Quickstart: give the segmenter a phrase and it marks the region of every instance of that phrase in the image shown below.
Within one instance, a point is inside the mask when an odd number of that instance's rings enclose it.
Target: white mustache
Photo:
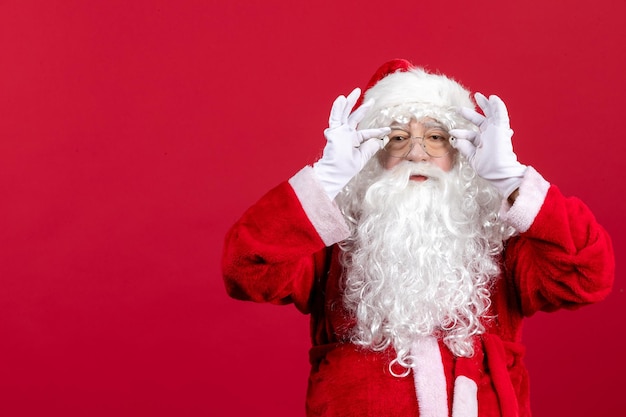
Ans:
[[[446,172],[431,163],[423,162],[419,162],[417,163],[408,161],[404,161],[391,169],[389,173],[390,176],[395,178],[408,180],[411,176],[424,176],[433,179],[441,180],[446,174]]]

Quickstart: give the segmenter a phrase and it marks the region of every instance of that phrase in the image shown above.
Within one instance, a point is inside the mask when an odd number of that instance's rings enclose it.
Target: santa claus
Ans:
[[[450,78],[414,67],[405,60],[394,60],[383,65],[373,76],[362,98],[359,89],[334,101],[326,134],[327,143],[321,159],[269,192],[246,212],[227,234],[223,258],[224,278],[229,295],[239,299],[280,304],[293,303],[301,311],[312,315],[311,371],[306,406],[307,416],[428,416],[530,416],[528,382],[521,341],[521,319],[538,312],[581,306],[604,298],[612,288],[614,259],[610,238],[579,199],[566,198],[531,167],[520,164],[513,150],[507,108],[498,96],[473,95],[481,111],[476,111],[468,90]]]

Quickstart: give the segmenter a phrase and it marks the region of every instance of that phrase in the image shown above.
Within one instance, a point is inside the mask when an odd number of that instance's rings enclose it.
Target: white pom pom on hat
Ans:
[[[382,65],[375,73],[369,82],[357,105],[372,98],[376,101],[360,123],[360,128],[366,128],[387,126],[394,120],[405,124],[411,118],[431,117],[444,124],[449,129],[460,127],[467,127],[468,122],[456,113],[459,107],[475,107],[468,90],[456,81],[444,75],[430,73],[422,68],[413,66],[409,61],[402,59],[394,59]]]

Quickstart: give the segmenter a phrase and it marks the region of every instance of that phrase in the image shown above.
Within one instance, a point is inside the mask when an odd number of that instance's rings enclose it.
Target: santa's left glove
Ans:
[[[357,130],[357,126],[372,105],[373,99],[367,102],[351,113],[353,108],[361,93],[361,89],[357,88],[347,96],[339,96],[333,103],[329,119],[329,126],[324,132],[327,142],[321,158],[313,166],[314,173],[321,183],[328,197],[333,200],[346,184],[362,169],[365,164],[382,146],[382,141],[378,139],[389,133],[390,128],[382,128]]]
[[[487,180],[498,189],[503,198],[508,198],[520,185],[527,167],[518,162],[517,155],[513,152],[512,141],[513,131],[510,127],[508,114],[505,104],[499,97],[492,95],[488,98],[479,93],[475,93],[475,99],[483,114],[481,114],[470,108],[460,108],[459,114],[478,127],[479,131],[460,129],[450,129],[451,141],[452,145],[460,151],[468,160],[479,176]]]

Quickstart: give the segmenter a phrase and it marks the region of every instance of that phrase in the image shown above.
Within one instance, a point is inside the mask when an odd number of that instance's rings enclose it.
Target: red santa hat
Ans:
[[[370,80],[361,99],[356,105],[373,98],[374,103],[361,122],[359,127],[366,128],[388,126],[394,121],[406,124],[412,118],[419,119],[425,117],[431,117],[443,124],[449,129],[461,127],[470,128],[468,122],[455,111],[460,107],[475,107],[468,90],[456,81],[444,75],[430,73],[419,67],[415,67],[405,59],[395,59],[384,64],[378,69]]]

